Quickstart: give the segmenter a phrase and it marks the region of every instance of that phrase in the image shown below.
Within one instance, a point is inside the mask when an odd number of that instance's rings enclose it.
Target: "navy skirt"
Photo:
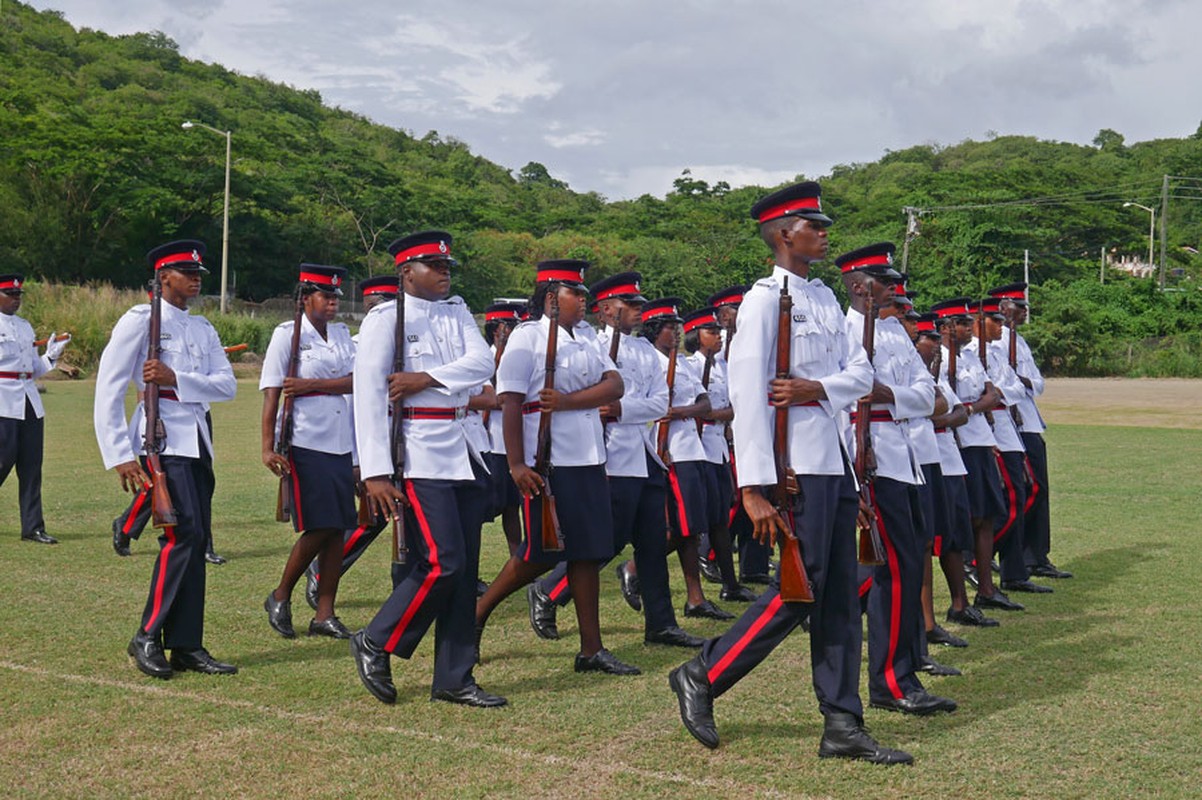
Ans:
[[[967,473],[967,488],[971,515],[974,520],[1004,516],[1007,510],[1007,506],[1002,490],[1001,479],[996,459],[990,446],[964,447],[961,454]]]
[[[357,521],[352,454],[331,454],[293,446],[290,451],[291,482],[293,511],[292,518],[294,529],[298,532],[327,529],[347,530],[355,528]]]
[[[488,481],[489,503],[489,514],[488,519],[494,519],[501,514],[505,508],[522,506],[522,498],[509,472],[507,457],[504,453],[488,452],[485,456],[489,471]]]
[[[673,462],[669,471],[668,521],[673,535],[686,538],[703,534],[708,532],[708,505],[709,463],[704,461]]]
[[[544,551],[541,544],[542,517],[541,496],[522,498],[522,508],[524,539],[517,554],[522,560],[539,563],[552,563],[560,561],[607,561],[614,556],[614,543],[610,492],[604,464],[576,467],[556,467],[552,470],[550,482],[555,499],[557,515],[563,539],[563,551]]]
[[[936,531],[936,555],[942,554],[944,547],[949,550],[972,551],[976,545],[972,523],[966,476],[944,476],[943,481],[946,503],[946,523],[944,527]]]
[[[720,464],[706,461],[705,465],[706,485],[706,531],[710,532],[721,529],[729,524],[730,511],[734,496],[733,482],[729,465],[725,463]]]

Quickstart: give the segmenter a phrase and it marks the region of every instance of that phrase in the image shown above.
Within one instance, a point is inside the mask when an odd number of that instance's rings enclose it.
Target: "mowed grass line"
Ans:
[[[723,747],[710,753],[682,730],[665,675],[687,652],[642,646],[641,620],[621,602],[612,572],[602,574],[602,617],[607,647],[645,669],[641,677],[618,679],[573,674],[575,623],[570,609],[560,614],[561,642],[538,641],[528,629],[524,599],[515,596],[493,615],[477,677],[483,686],[510,697],[510,709],[479,711],[429,702],[432,639],[408,662],[393,659],[400,700],[388,708],[362,691],[343,643],[278,637],[267,626],[260,603],[276,581],[294,535],[273,519],[274,479],[257,461],[258,392],[244,380],[237,401],[214,407],[219,455],[214,538],[231,563],[208,571],[207,646],[243,669],[229,680],[188,674],[163,683],[143,678],[123,652],[137,625],[156,545],[148,532],[128,559],[117,559],[108,543],[110,521],[127,499],[100,464],[91,429],[91,383],[50,383],[45,495],[49,527],[63,542],[54,549],[18,542],[15,476],[0,489],[0,750],[0,778],[12,796],[145,796],[169,791],[259,797],[301,793],[306,796],[657,796],[672,792],[721,796],[947,797],[952,796],[1060,797],[1194,796],[1202,768],[1202,698],[1196,502],[1202,485],[1202,431],[1061,426],[1048,433],[1053,469],[1054,559],[1078,577],[1053,584],[1056,594],[1030,598],[1027,613],[1003,615],[1001,629],[966,632],[973,646],[963,651],[937,649],[935,656],[966,671],[962,678],[928,679],[929,689],[960,701],[957,714],[920,720],[869,710],[866,721],[883,741],[916,753],[914,769],[877,769],[815,758],[821,723],[810,685],[808,643],[800,631],[715,706]],[[389,587],[386,545],[375,544],[343,582],[338,612],[351,628],[366,624]],[[495,574],[505,556],[501,532],[492,525],[485,532],[485,577]],[[293,614],[300,629],[310,616],[298,591]],[[688,629],[715,636],[723,625],[689,621]],[[937,608],[946,608],[946,592],[936,581]],[[677,603],[684,596],[673,564]]]

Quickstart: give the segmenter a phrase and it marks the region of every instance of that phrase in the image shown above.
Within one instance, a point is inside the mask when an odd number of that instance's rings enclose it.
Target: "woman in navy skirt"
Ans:
[[[341,639],[350,638],[350,632],[334,614],[334,602],[341,570],[344,531],[356,525],[353,465],[353,425],[345,396],[351,393],[355,347],[346,324],[334,323],[346,269],[302,263],[299,289],[303,306],[295,377],[288,377],[294,323],[290,321],[277,326],[266,352],[259,386],[264,395],[261,429],[262,461],[275,475],[288,476],[293,526],[300,536],[292,549],[279,584],[264,602],[270,626],[286,639],[296,637],[291,618],[291,593],[315,556],[319,565],[316,616],[310,623],[307,633]],[[292,398],[291,448],[287,459],[274,451],[279,425],[281,395]]]
[[[477,604],[477,630],[479,635],[492,611],[504,599],[565,559],[568,563],[567,575],[575,607],[580,636],[580,651],[575,660],[575,671],[630,675],[640,671],[620,661],[602,645],[598,608],[599,586],[598,566],[614,556],[609,489],[605,469],[606,451],[598,408],[620,399],[624,387],[616,367],[598,347],[593,330],[584,322],[588,293],[582,277],[588,263],[572,259],[539,263],[535,291],[530,304],[531,320],[514,329],[497,370],[497,392],[501,400],[505,449],[509,471],[523,499],[523,541]],[[562,551],[544,551],[541,545],[541,502],[547,488],[553,493],[563,538]],[[534,469],[540,415],[544,409],[551,412],[550,487]],[[553,390],[543,388],[552,303],[558,302],[559,325]]]

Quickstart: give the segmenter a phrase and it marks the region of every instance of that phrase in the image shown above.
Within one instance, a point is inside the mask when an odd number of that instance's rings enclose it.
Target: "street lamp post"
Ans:
[[[1146,206],[1132,202],[1124,202],[1122,207],[1135,207],[1144,210],[1150,214],[1149,242],[1148,249],[1148,265],[1150,269],[1154,266],[1153,257],[1153,246],[1155,227],[1155,208]]]
[[[199,122],[186,121],[180,126],[185,129],[196,127],[208,130],[224,137],[226,141],[223,219],[221,276],[220,305],[220,313],[225,314],[227,310],[228,260],[230,190],[231,150],[231,132],[221,130]]]

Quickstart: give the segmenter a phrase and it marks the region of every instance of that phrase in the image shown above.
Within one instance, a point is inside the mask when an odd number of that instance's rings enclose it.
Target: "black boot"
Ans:
[[[913,764],[913,758],[909,753],[885,747],[875,741],[864,726],[861,720],[854,715],[846,713],[831,713],[825,716],[824,731],[819,750],[819,758],[844,758],[867,761],[876,764]]]

